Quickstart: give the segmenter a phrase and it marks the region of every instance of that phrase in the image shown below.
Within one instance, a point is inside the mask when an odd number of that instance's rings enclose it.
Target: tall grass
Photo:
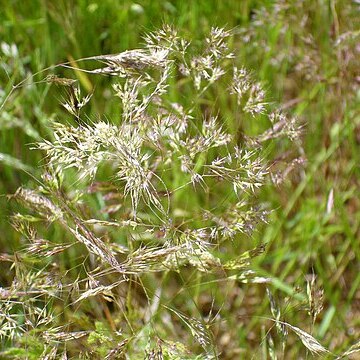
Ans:
[[[65,3],[5,7],[4,35],[8,40],[2,44],[4,79],[1,114],[3,139],[0,160],[4,167],[2,191],[7,194],[14,231],[9,228],[10,210],[3,216],[2,260],[1,319],[2,356],[13,358],[279,358],[304,358],[311,354],[332,358],[356,355],[358,341],[356,307],[359,280],[357,238],[359,233],[358,174],[358,112],[356,3],[280,2],[275,3],[243,1],[242,5],[193,5],[191,17],[184,3],[127,4],[116,12],[109,2],[89,4],[79,1],[73,9]],[[23,42],[26,32],[6,33],[7,29],[22,25],[37,32],[41,26],[44,46],[27,58],[21,52],[37,45]],[[133,28],[132,19],[144,25],[163,5],[165,21],[175,19],[179,27],[165,26],[152,32]],[[59,29],[65,35],[56,47],[52,44]],[[129,22],[127,33],[120,35],[116,28]],[[221,29],[225,18],[230,26],[241,24],[232,30]],[[86,26],[88,35],[80,39],[77,32]],[[98,28],[106,18],[110,26],[101,32]],[[63,64],[44,69],[53,61]]]

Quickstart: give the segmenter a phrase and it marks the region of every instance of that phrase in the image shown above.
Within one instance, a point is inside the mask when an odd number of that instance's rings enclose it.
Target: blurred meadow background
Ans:
[[[0,358],[179,359],[305,359],[314,357],[358,359],[360,346],[360,145],[360,1],[340,0],[142,1],[60,1],[37,0],[27,1],[1,0],[0,21],[0,277]],[[225,277],[192,269],[143,273],[125,289],[100,291],[105,284],[94,281],[99,291],[81,304],[70,297],[64,300],[50,294],[61,279],[68,283],[91,283],[96,261],[89,258],[86,248],[80,244],[46,256],[35,257],[29,254],[29,240],[24,234],[24,223],[11,218],[24,210],[11,196],[20,187],[32,189],[39,187],[46,162],[43,149],[34,149],[34,144],[44,139],[53,139],[52,121],[72,123],[61,104],[67,94],[63,87],[45,80],[50,75],[77,80],[83,94],[95,93],[84,111],[87,119],[119,123],[121,108],[112,96],[112,78],[60,67],[41,72],[45,68],[62,63],[80,67],[74,60],[97,55],[113,54],[144,47],[144,35],[165,25],[171,25],[196,47],[216,27],[232,30],[229,47],[234,54],[232,61],[237,68],[246,68],[265,89],[267,106],[274,106],[299,120],[302,128],[300,137],[294,144],[266,142],[263,156],[268,158],[271,175],[282,174],[282,181],[269,181],[252,195],[256,204],[269,211],[267,222],[258,224],[251,235],[241,234],[233,239],[223,257],[250,252],[247,273],[238,274],[236,267]],[[250,114],[237,112],[236,101],[229,100],[227,81],[213,87],[199,107],[203,114],[215,113],[225,129],[241,142],[243,134],[251,135],[263,133],[269,126],[269,118],[262,113],[254,120]],[[123,215],[110,200],[102,197],[101,190],[82,199],[87,205],[81,215],[91,218],[98,214],[104,220],[120,220]],[[73,242],[74,235],[58,227],[42,223],[28,216],[25,220],[36,225],[42,238],[60,246]],[[184,199],[180,195],[174,200],[180,211],[200,211],[206,202],[195,190]],[[177,79],[171,79],[175,84],[167,96],[189,107],[195,94],[189,85],[176,85]],[[49,294],[31,295],[33,278],[46,272]],[[61,181],[70,198],[75,199],[77,189],[76,172],[71,172]],[[113,228],[101,235],[115,243],[126,236],[125,232]],[[99,181],[108,181],[112,172],[105,166],[98,171]],[[122,290],[124,302],[120,312],[114,299]],[[232,197],[223,191],[218,200],[221,207]],[[40,321],[45,312],[53,315],[51,325]],[[200,337],[205,337],[211,350],[206,350]],[[151,317],[148,308],[155,309]]]

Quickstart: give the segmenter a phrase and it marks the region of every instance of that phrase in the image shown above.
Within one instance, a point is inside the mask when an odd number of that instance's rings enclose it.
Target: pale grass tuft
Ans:
[[[274,320],[275,322],[285,326],[294,332],[299,338],[303,344],[312,354],[317,355],[322,355],[331,354],[331,352],[323,346],[311,335],[297,327],[289,324],[289,323],[277,320]]]
[[[13,195],[29,210],[28,214],[13,215],[13,225],[28,243],[24,248],[25,255],[47,265],[36,273],[29,272],[20,257],[15,258],[16,282],[0,291],[2,311],[6,320],[0,323],[0,337],[15,339],[42,325],[39,334],[47,341],[42,358],[67,357],[67,347],[71,340],[86,347],[86,335],[89,346],[99,341],[101,358],[112,359],[125,356],[126,350],[138,355],[136,345],[146,358],[188,358],[192,356],[183,344],[160,339],[156,333],[155,319],[171,312],[177,316],[203,350],[203,358],[218,358],[209,321],[199,316],[187,315],[181,310],[163,304],[167,300],[164,289],[169,278],[174,295],[187,289],[186,277],[195,273],[200,289],[210,276],[220,282],[270,284],[272,279],[258,275],[251,267],[252,259],[265,253],[264,243],[248,251],[235,253],[239,243],[253,234],[259,224],[267,223],[269,210],[257,205],[257,191],[269,182],[272,173],[267,160],[268,152],[264,145],[268,140],[281,141],[284,136],[298,143],[301,130],[296,119],[276,111],[266,99],[264,88],[246,68],[236,68],[229,41],[235,32],[213,27],[201,47],[182,38],[174,28],[166,26],[159,30],[146,35],[144,48],[129,50],[116,54],[93,56],[73,61],[69,67],[93,76],[112,75],[112,90],[120,111],[117,120],[105,113],[100,119],[88,118],[83,109],[97,94],[81,94],[78,81],[49,74],[42,82],[59,86],[66,95],[62,102],[68,113],[59,120],[50,122],[51,135],[33,147],[45,153],[45,170],[37,190],[21,188]],[[215,114],[217,100],[212,101],[212,89],[230,86],[228,101],[233,104],[244,119],[267,117],[271,128],[260,134],[238,136],[228,125],[221,113]],[[56,317],[46,309],[49,302],[63,303],[77,311],[93,312],[95,318],[102,313],[105,319],[92,333],[70,326],[66,329],[58,326],[59,312]],[[272,303],[273,316],[284,337],[287,326],[296,333],[307,348],[314,353],[325,352],[320,344],[305,332],[280,320],[280,314]],[[86,251],[61,275],[60,260],[75,244]],[[47,241],[45,225],[62,234],[58,243]],[[26,326],[19,321],[13,299],[24,300],[23,314]],[[175,337],[183,333],[178,321],[168,325]],[[142,337],[148,330],[148,324],[152,326],[148,336],[157,340],[144,345]],[[29,288],[41,306],[36,306],[24,294],[29,294]],[[295,166],[295,162],[287,170],[276,175],[285,178]],[[119,339],[116,328],[123,327],[125,336]],[[102,63],[103,67],[89,68],[93,62]],[[309,299],[314,319],[318,313]],[[191,88],[192,98],[186,98],[187,87]],[[193,300],[195,309],[200,296]],[[213,319],[220,319],[220,311]]]
[[[190,330],[192,335],[199,344],[207,351],[208,347],[212,344],[212,338],[209,332],[209,331],[203,321],[200,321],[192,317],[190,317],[177,310],[165,306],[167,309],[177,315],[181,320]]]
[[[116,282],[116,283],[106,286],[98,285],[94,288],[91,288],[83,293],[74,303],[77,303],[91,297],[99,295],[106,296],[107,298],[111,298],[112,296],[111,290],[119,285],[122,282]]]

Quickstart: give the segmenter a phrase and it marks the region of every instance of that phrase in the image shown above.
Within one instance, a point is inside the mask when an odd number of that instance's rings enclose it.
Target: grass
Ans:
[[[254,79],[260,81],[266,89],[269,108],[281,107],[291,116],[297,116],[304,125],[301,143],[284,140],[266,142],[262,154],[269,162],[272,175],[289,173],[279,185],[268,181],[246,201],[272,210],[267,224],[260,223],[251,236],[240,234],[231,242],[210,252],[225,264],[247,251],[258,250],[249,254],[251,275],[241,267],[208,273],[201,271],[201,264],[131,276],[126,283],[106,267],[106,282],[98,283],[96,268],[110,262],[109,255],[101,258],[87,251],[86,243],[72,245],[75,238],[81,242],[75,217],[99,218],[103,221],[126,221],[128,214],[122,209],[114,209],[119,202],[127,209],[132,205],[107,184],[93,184],[95,192],[83,195],[75,213],[68,213],[65,224],[51,225],[41,222],[37,229],[39,236],[65,249],[55,255],[40,258],[29,255],[29,228],[17,222],[17,233],[10,224],[10,216],[25,209],[6,196],[20,188],[37,189],[44,169],[44,150],[28,150],[43,138],[53,140],[52,120],[76,126],[76,116],[71,118],[59,104],[66,98],[66,88],[49,83],[29,84],[14,91],[0,111],[0,185],[2,214],[0,220],[1,307],[0,330],[2,356],[6,358],[60,358],[65,350],[69,358],[160,358],[160,348],[165,358],[205,358],[205,354],[223,359],[246,358],[273,359],[308,358],[312,356],[358,358],[348,350],[359,341],[359,212],[359,66],[358,53],[359,27],[357,3],[348,1],[247,1],[211,2],[156,1],[92,2],[78,0],[71,6],[65,1],[6,2],[0,15],[2,48],[0,77],[2,98],[28,76],[52,65],[70,61],[74,65],[73,59],[143,48],[143,35],[170,23],[197,48],[213,26],[235,29],[229,45],[236,55],[235,65],[252,70]],[[215,113],[236,142],[243,144],[243,136],[261,134],[270,126],[267,116],[259,114],[255,120],[228,97],[229,78],[208,91],[197,103],[196,114],[200,119],[204,113]],[[108,78],[62,68],[48,72],[33,76],[32,81],[42,81],[48,74],[77,79],[84,94],[95,91],[84,111],[84,118],[104,120],[103,116],[120,126],[121,106],[111,95]],[[230,188],[226,186],[208,194],[187,188],[174,192],[173,213],[180,219],[191,218],[193,229],[205,225],[198,215],[208,206],[220,213],[236,200]],[[126,259],[121,253],[128,246],[135,256],[141,242],[147,245],[149,240],[135,230],[98,227],[98,231],[107,245],[118,251],[117,259]],[[169,99],[190,107],[196,92],[189,81],[170,78]],[[87,188],[77,180],[75,171],[65,172],[61,188],[65,200],[73,199],[69,211],[73,211],[78,195]],[[189,179],[180,169],[180,162],[173,158],[172,167],[162,169],[168,187],[175,189]],[[6,329],[10,322],[4,316],[9,313],[25,331],[22,337],[10,336]],[[112,166],[100,165],[97,181],[115,180]],[[205,159],[199,155],[195,166],[199,168],[220,150],[212,149]],[[155,216],[143,207],[138,210],[143,220]],[[46,294],[31,294],[31,284],[46,290]],[[307,162],[292,169],[291,160],[300,157]],[[53,216],[37,202],[39,215]],[[29,293],[14,295],[11,290],[23,288]],[[153,267],[159,266],[161,255],[157,253]],[[61,282],[75,287],[56,288]],[[153,235],[161,240],[162,228]],[[256,247],[266,243],[264,251]]]

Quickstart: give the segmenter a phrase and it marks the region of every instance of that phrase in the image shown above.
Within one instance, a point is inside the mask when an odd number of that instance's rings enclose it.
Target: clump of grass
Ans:
[[[28,352],[47,359],[71,356],[112,359],[124,357],[135,358],[221,358],[214,329],[221,324],[221,304],[216,304],[216,295],[207,285],[234,280],[246,283],[269,283],[272,279],[260,276],[251,268],[251,259],[264,253],[266,244],[243,246],[249,250],[237,253],[239,243],[247,241],[260,223],[266,224],[270,209],[257,201],[257,190],[268,183],[280,184],[289,173],[305,162],[300,140],[302,124],[267,101],[263,86],[250,71],[237,65],[236,57],[227,42],[234,32],[214,27],[201,46],[194,46],[170,26],[144,36],[145,47],[117,54],[88,57],[66,66],[93,76],[110,76],[113,92],[121,110],[120,119],[104,113],[98,120],[85,115],[86,106],[97,94],[83,95],[77,81],[51,74],[44,81],[62,86],[67,96],[62,105],[69,115],[60,114],[51,124],[51,136],[32,146],[44,154],[44,171],[36,189],[21,188],[12,196],[29,210],[25,213],[14,214],[12,223],[28,242],[23,251],[16,255],[13,267],[16,275],[11,286],[1,291],[4,320],[0,334],[15,345],[8,355],[24,356],[14,349],[23,345],[22,339],[37,339],[26,343]],[[243,121],[268,121],[269,129],[257,134],[236,134],[218,113],[212,89],[225,83],[230,101]],[[275,324],[285,345],[288,329],[293,331],[312,353],[329,353],[320,343],[301,329],[282,320],[280,312],[269,294]],[[311,280],[309,284],[309,310],[314,321],[321,308]],[[273,173],[270,168],[270,156],[280,156],[288,165],[284,171]],[[62,234],[61,244],[43,238],[47,228]],[[212,297],[210,309],[205,314],[200,305],[201,294]],[[69,263],[65,257],[71,250],[78,255],[77,263]],[[295,148],[297,155],[287,159],[283,152],[286,147]],[[282,145],[280,154],[269,150],[269,142]],[[88,68],[94,62],[102,63],[102,67]],[[189,89],[196,96],[187,97]],[[178,299],[187,303],[182,307]]]

